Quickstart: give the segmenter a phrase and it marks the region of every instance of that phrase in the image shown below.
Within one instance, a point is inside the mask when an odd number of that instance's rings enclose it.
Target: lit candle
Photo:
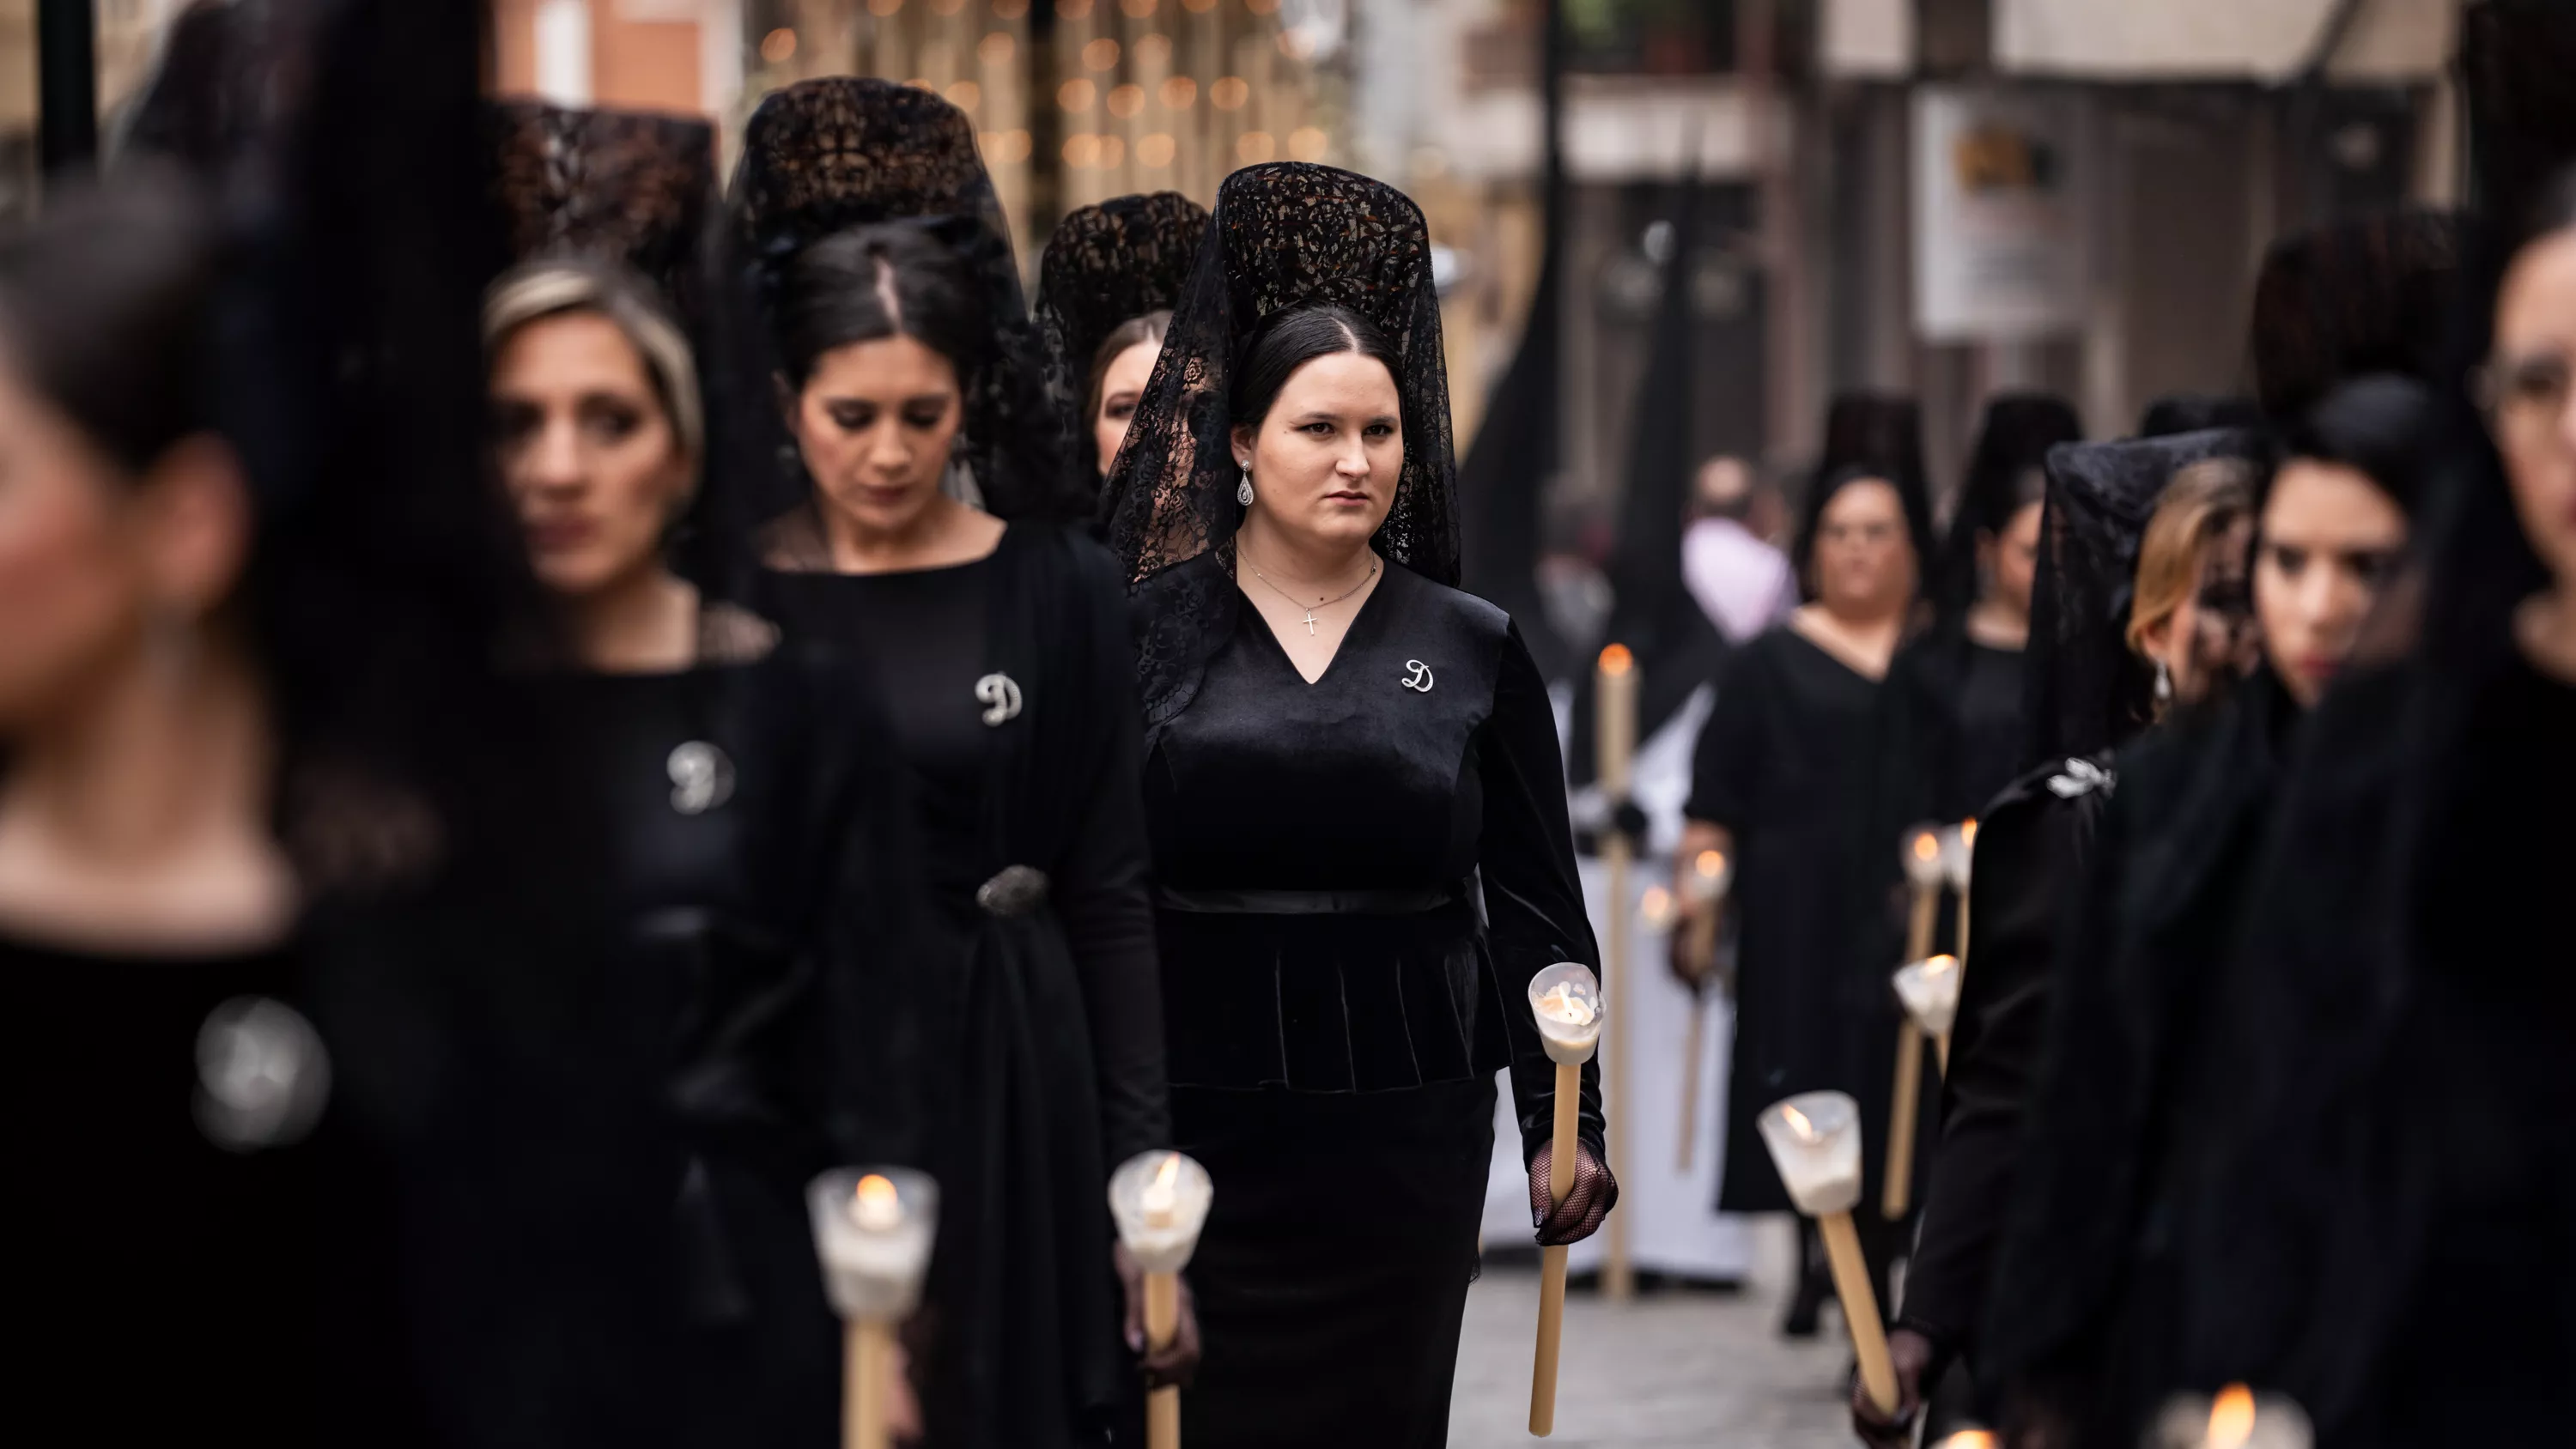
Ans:
[[[1715,971],[1716,944],[1721,904],[1731,883],[1731,864],[1724,852],[1713,848],[1698,852],[1684,885],[1694,905],[1688,919],[1691,932],[1686,957],[1695,991],[1688,1013],[1676,1170],[1688,1174],[1695,1161],[1706,1015],[1701,987]]]
[[[2148,1440],[2150,1449],[2312,1449],[2315,1433],[2305,1413],[2290,1399],[2273,1395],[2258,1396],[2242,1384],[2228,1386],[2213,1397],[2183,1396],[2169,1402]]]
[[[1178,1152],[1146,1152],[1128,1160],[1112,1175],[1108,1191],[1110,1207],[1122,1241],[1144,1275],[1145,1336],[1157,1350],[1169,1343],[1178,1328],[1178,1274],[1193,1254],[1212,1202],[1212,1184],[1203,1166]],[[1148,1394],[1148,1443],[1151,1449],[1177,1449],[1179,1442],[1179,1388],[1166,1384]]]
[[[1579,1154],[1580,1067],[1597,1048],[1603,1014],[1600,986],[1589,969],[1578,963],[1558,963],[1532,978],[1527,992],[1543,1048],[1556,1065],[1549,1184],[1553,1205],[1561,1206],[1570,1194]],[[1567,1248],[1556,1245],[1542,1247],[1542,1290],[1537,1327],[1529,1427],[1533,1436],[1552,1434],[1567,1266]]]
[[[1913,891],[1906,959],[1918,959],[1931,953],[1932,935],[1936,925],[1939,893],[1948,878],[1944,863],[1942,834],[1937,827],[1925,825],[1908,830],[1901,858],[1907,880]]]
[[[926,1175],[900,1168],[862,1169],[840,1168],[821,1174],[808,1188],[809,1209],[830,1301],[845,1323],[845,1449],[886,1449],[885,1403],[892,1360],[892,1325],[914,1309],[935,1235],[938,1189]]]
[[[1950,1043],[1963,984],[1963,972],[1957,957],[1944,954],[1909,963],[1894,972],[1894,987],[1915,1026],[1935,1040],[1942,1069],[1945,1074]]]
[[[1796,1209],[1816,1220],[1854,1345],[1865,1390],[1882,1415],[1894,1415],[1898,1405],[1897,1384],[1875,1293],[1850,1215],[1862,1188],[1861,1141],[1857,1104],[1846,1093],[1823,1091],[1802,1094],[1768,1106],[1757,1116],[1757,1127]]]
[[[1884,1175],[1882,1215],[1891,1221],[1903,1219],[1910,1209],[1912,1164],[1922,1053],[1921,1034],[1909,1018],[1898,1021],[1890,1129],[1886,1145],[1887,1169]],[[1900,858],[1913,896],[1904,960],[1918,960],[1930,955],[1941,892],[1950,876],[1953,830],[1927,824],[1909,829]]]
[[[1978,820],[1971,817],[1943,835],[1942,862],[1945,876],[1959,903],[1955,929],[1954,953],[1964,962],[1968,949],[1969,908],[1973,861],[1973,849],[1978,830]]]
[[[1637,745],[1641,673],[1631,649],[1615,641],[1604,648],[1597,659],[1596,762],[1600,789],[1615,813],[1630,802]],[[1630,950],[1629,874],[1639,843],[1615,828],[1605,841],[1602,852],[1609,915],[1602,941],[1602,975],[1610,1010],[1625,1013]],[[1626,1218],[1614,1216],[1605,1224],[1601,1292],[1611,1301],[1625,1301],[1632,1291]],[[1614,1051],[1604,1066],[1603,1094],[1608,1101],[1627,1102],[1626,1054]],[[1613,1177],[1626,1177],[1623,1138],[1608,1145]],[[1616,1038],[1625,1030],[1625,1021],[1611,1025],[1610,1035]]]

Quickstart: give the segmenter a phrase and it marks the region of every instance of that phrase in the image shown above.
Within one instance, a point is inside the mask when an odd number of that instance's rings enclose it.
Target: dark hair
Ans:
[[[1932,534],[1928,507],[1919,488],[1909,487],[1904,479],[1891,477],[1889,470],[1860,465],[1846,465],[1812,482],[1803,501],[1802,518],[1794,543],[1792,561],[1804,598],[1815,598],[1810,575],[1814,552],[1825,512],[1834,498],[1846,487],[1863,482],[1880,482],[1896,493],[1906,525],[1906,538],[1915,558],[1917,594],[1930,586]]]
[[[1127,320],[1106,335],[1090,360],[1080,422],[1086,436],[1102,405],[1106,374],[1112,364],[1130,348],[1148,342],[1160,344],[1166,335],[1173,315],[1171,309],[1160,309]]]
[[[2143,412],[2136,436],[2154,438],[2222,428],[2259,428],[2267,421],[2259,403],[2250,397],[2203,394],[2168,394],[2154,399]]]
[[[1233,372],[1230,418],[1239,426],[1256,424],[1267,416],[1290,377],[1305,364],[1321,356],[1356,352],[1382,363],[1391,379],[1404,376],[1402,362],[1396,348],[1373,323],[1359,313],[1335,304],[1295,308],[1275,314],[1250,338]]]
[[[917,223],[892,221],[839,232],[800,250],[780,271],[772,316],[777,357],[791,382],[801,388],[825,354],[847,345],[897,336],[911,337],[947,358],[956,369],[963,390],[989,361],[994,346],[984,297],[964,259]]]
[[[2391,374],[2375,374],[2340,384],[2300,418],[2286,433],[2282,457],[2346,466],[2361,473],[2411,517],[2416,516],[2433,463],[2434,400],[2427,389],[2412,379]],[[2279,469],[2273,469],[2258,486],[2257,513],[2266,507]]]
[[[214,427],[212,311],[222,272],[214,229],[192,183],[179,173],[155,174],[113,186],[85,186],[51,197],[41,217],[0,244],[0,349],[24,381],[69,417],[95,446],[131,473],[146,470],[182,439]]]

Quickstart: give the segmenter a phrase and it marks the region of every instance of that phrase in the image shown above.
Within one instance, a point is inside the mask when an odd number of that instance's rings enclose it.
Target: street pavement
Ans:
[[[1763,1225],[1754,1281],[1737,1295],[1679,1292],[1645,1295],[1616,1308],[1590,1293],[1572,1295],[1567,1308],[1555,1435],[1546,1444],[1580,1449],[1856,1449],[1840,1404],[1850,1353],[1836,1314],[1828,1309],[1821,1336],[1800,1345],[1784,1341],[1775,1333],[1789,1248],[1786,1219]],[[1534,1270],[1490,1267],[1470,1292],[1450,1425],[1450,1449],[1530,1449],[1527,1416],[1538,1285]]]

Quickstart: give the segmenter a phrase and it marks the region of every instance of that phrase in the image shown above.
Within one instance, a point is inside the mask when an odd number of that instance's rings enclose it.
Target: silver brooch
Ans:
[[[1023,708],[1022,689],[1006,674],[997,672],[983,676],[977,681],[974,690],[976,699],[986,706],[981,715],[982,722],[989,727],[996,727],[1017,717]]]
[[[240,997],[218,1006],[203,1022],[195,1045],[200,1078],[194,1113],[202,1134],[213,1144],[234,1152],[289,1145],[303,1138],[317,1122],[330,1092],[330,1066],[321,1039],[309,1022],[294,1009],[270,998]]]
[[[673,748],[667,760],[667,772],[673,786],[670,799],[674,809],[685,815],[697,815],[721,806],[729,799],[735,784],[735,770],[726,754],[715,745],[701,741],[687,741]]]
[[[2108,794],[2115,783],[2115,777],[2088,759],[2071,758],[2066,761],[2063,772],[2050,778],[2047,783],[2051,791],[2062,799],[2073,799],[2098,789]]]
[[[1419,660],[1408,660],[1406,665],[1407,675],[1401,682],[1403,687],[1422,693],[1430,693],[1434,684],[1433,672],[1427,664]]]

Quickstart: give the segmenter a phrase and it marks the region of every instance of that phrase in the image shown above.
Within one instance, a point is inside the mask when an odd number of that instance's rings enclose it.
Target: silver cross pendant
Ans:
[[[1306,611],[1303,621],[1307,628],[1310,636],[1315,636],[1317,620],[1312,608]]]

